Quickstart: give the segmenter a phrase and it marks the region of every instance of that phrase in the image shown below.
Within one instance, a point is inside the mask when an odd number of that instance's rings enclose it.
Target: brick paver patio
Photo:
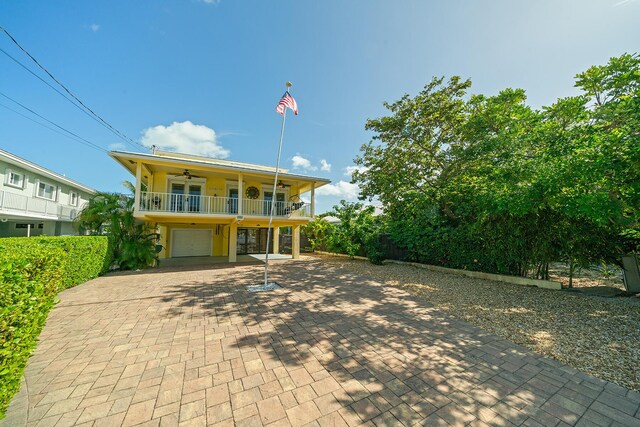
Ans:
[[[51,313],[38,347],[26,369],[26,386],[11,406],[4,425],[54,425],[113,426],[236,425],[311,426],[482,425],[554,426],[559,425],[640,425],[640,394],[589,376],[439,312],[401,290],[382,286],[360,276],[313,261],[275,263],[273,278],[283,284],[284,289],[251,295],[243,286],[261,280],[260,265],[185,271],[156,271],[104,277],[62,293],[60,303]]]

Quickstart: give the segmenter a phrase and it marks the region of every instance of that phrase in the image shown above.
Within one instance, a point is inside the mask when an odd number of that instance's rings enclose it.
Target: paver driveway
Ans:
[[[248,293],[243,285],[259,282],[262,270],[259,265],[176,272],[159,271],[103,277],[63,293],[57,307],[52,311],[38,347],[26,370],[28,403],[26,413],[29,425],[235,425],[388,425],[485,425],[631,425],[639,425],[640,395],[580,373],[442,313],[398,289],[384,287],[361,276],[314,261],[273,263],[273,278],[285,286],[280,290],[257,294]],[[17,420],[21,412],[20,404],[12,404],[7,420]]]

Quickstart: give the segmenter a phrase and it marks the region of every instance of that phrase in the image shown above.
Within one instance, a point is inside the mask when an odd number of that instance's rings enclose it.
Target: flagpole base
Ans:
[[[255,293],[258,292],[262,292],[275,290],[280,289],[283,287],[276,282],[271,281],[266,283],[262,282],[263,283],[253,285],[249,285],[246,287],[247,291]]]

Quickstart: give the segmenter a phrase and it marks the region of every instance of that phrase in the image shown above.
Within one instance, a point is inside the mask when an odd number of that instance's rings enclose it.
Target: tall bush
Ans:
[[[314,249],[322,249],[332,252],[348,255],[352,257],[360,255],[367,256],[373,263],[380,264],[384,258],[384,252],[380,240],[384,223],[382,217],[374,215],[375,208],[370,205],[366,206],[361,203],[354,203],[341,200],[339,205],[335,205],[332,211],[325,214],[334,216],[340,221],[336,224],[332,224],[323,219],[319,218],[305,226],[303,230],[309,238]]]

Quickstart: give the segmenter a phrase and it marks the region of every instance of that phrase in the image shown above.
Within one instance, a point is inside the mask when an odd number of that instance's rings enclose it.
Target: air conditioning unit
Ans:
[[[636,254],[631,253],[626,255],[622,257],[624,273],[624,284],[627,292],[634,293],[640,293],[640,263],[638,258]]]

